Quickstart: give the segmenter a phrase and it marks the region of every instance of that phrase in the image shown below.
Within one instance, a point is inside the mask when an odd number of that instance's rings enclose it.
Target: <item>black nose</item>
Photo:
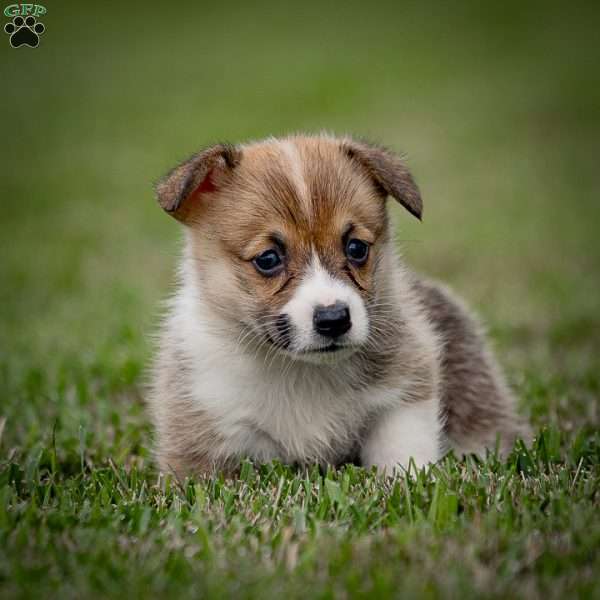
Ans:
[[[330,306],[317,306],[314,311],[313,322],[315,330],[320,334],[327,337],[334,338],[341,336],[351,328],[350,310],[346,304],[339,302]]]

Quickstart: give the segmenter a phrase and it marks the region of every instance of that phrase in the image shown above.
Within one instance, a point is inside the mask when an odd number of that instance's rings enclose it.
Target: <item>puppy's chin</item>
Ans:
[[[302,361],[308,363],[320,365],[333,365],[342,362],[350,357],[359,349],[356,345],[345,345],[343,346],[334,345],[324,348],[310,348],[298,351],[294,351],[287,349],[279,350],[288,357],[298,361]]]

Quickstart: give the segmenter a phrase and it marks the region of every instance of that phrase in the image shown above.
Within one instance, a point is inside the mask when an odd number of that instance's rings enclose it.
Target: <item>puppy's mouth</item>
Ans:
[[[332,353],[344,350],[349,348],[349,346],[336,343],[332,343],[324,347],[312,348],[306,349],[300,352],[300,354],[307,354],[313,353],[317,354],[324,353]]]
[[[294,357],[300,360],[314,364],[329,365],[335,365],[345,360],[354,354],[358,349],[357,345],[347,344],[342,344],[334,342],[327,345],[318,347],[311,347],[300,350],[294,353]]]
[[[337,362],[342,359],[353,354],[357,350],[356,346],[334,342],[323,346],[294,349],[292,343],[287,337],[281,338],[275,337],[269,332],[265,330],[265,339],[282,354],[292,359],[304,361],[317,364],[328,364]]]

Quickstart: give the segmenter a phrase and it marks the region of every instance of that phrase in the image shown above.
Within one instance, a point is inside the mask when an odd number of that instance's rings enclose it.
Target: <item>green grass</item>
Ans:
[[[564,446],[555,429],[540,437],[534,451],[521,448],[504,464],[492,458],[482,464],[470,459],[461,463],[449,458],[429,473],[386,480],[352,466],[322,476],[317,469],[301,473],[278,465],[255,467],[245,462],[239,480],[208,479],[182,484],[151,476],[145,469],[119,467],[109,458],[98,464],[88,459],[84,433],[79,458],[74,450],[68,462],[58,460],[55,447],[35,447],[19,464],[12,462],[3,470],[0,521],[3,530],[0,554],[5,591],[39,594],[41,588],[59,597],[75,593],[84,597],[132,594],[136,597],[168,593],[187,598],[205,594],[263,598],[287,593],[300,597],[358,596],[410,594],[472,596],[509,596],[530,591],[563,597],[574,592],[584,596],[597,590],[600,531],[592,526],[597,516],[600,436],[579,436]]]
[[[0,249],[0,597],[51,597],[299,597],[600,597],[600,203],[600,80],[596,6],[509,2],[483,8],[478,4],[379,3],[375,8],[353,1],[340,5],[243,3],[181,6],[153,3],[48,4],[45,35],[36,50],[0,45],[2,127]],[[511,382],[538,435],[532,448],[518,447],[506,461],[447,458],[430,472],[385,480],[352,466],[325,474],[295,471],[279,465],[245,465],[239,480],[170,481],[159,477],[151,462],[151,432],[143,404],[145,373],[162,300],[168,294],[179,248],[178,226],[158,210],[150,183],[194,149],[218,139],[239,140],[292,131],[324,129],[372,137],[406,153],[425,197],[425,223],[415,223],[396,206],[391,206],[405,260],[418,269],[452,284],[484,317]]]

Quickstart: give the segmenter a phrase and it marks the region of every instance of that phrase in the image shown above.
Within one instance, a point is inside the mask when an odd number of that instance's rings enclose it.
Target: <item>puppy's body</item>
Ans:
[[[464,307],[443,288],[414,276],[403,267],[393,248],[384,200],[390,194],[418,217],[421,210],[419,193],[401,161],[386,151],[349,140],[318,136],[273,140],[237,148],[215,147],[181,165],[158,186],[161,205],[187,225],[186,248],[180,275],[180,286],[169,309],[154,370],[154,384],[150,402],[157,433],[157,454],[161,468],[183,475],[220,469],[233,470],[242,457],[305,464],[340,464],[347,461],[384,468],[407,467],[411,458],[419,465],[435,461],[450,447],[459,453],[482,452],[500,439],[503,450],[528,431],[517,419],[512,398],[477,326]],[[366,259],[358,254],[368,246]],[[262,269],[276,261],[275,269]]]

